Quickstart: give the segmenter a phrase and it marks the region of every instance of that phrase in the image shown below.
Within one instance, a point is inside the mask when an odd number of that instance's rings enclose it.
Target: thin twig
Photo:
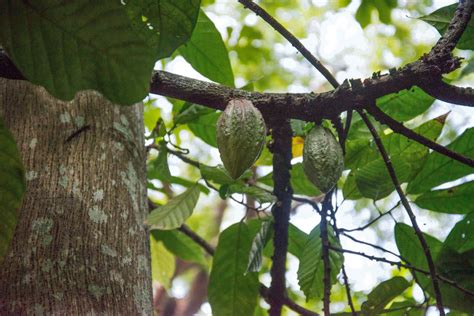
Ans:
[[[405,208],[409,216],[410,220],[424,252],[428,265],[435,295],[438,309],[441,316],[445,315],[445,314],[442,302],[442,298],[437,276],[436,269],[429,247],[417,222],[416,217],[412,210],[410,205],[403,191],[400,186],[399,182],[389,156],[388,155],[379,136],[372,123],[363,111],[359,111],[359,114],[368,128],[376,144],[384,162],[397,192],[400,198],[402,204]]]
[[[381,123],[385,124],[390,127],[393,131],[417,142],[439,153],[462,163],[469,166],[474,167],[474,160],[468,157],[462,155],[449,149],[444,146],[440,145],[433,141],[413,131],[383,112],[383,111],[373,104],[372,106],[366,107],[367,112],[372,115],[375,119]]]
[[[391,209],[386,212],[379,214],[380,215],[370,221],[366,224],[362,226],[356,228],[348,229],[343,228],[339,228],[339,230],[341,233],[345,233],[357,231],[362,231],[366,229],[372,225],[386,215],[391,214],[392,211],[399,206],[400,202],[396,202],[398,203],[391,208]]]
[[[204,239],[193,231],[187,225],[183,224],[177,229],[189,237],[197,244],[206,251],[209,255],[213,256],[215,252],[215,248],[211,245]]]

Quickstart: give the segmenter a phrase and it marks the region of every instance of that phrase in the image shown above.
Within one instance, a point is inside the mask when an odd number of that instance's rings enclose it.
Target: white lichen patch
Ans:
[[[106,290],[105,287],[103,287],[96,285],[91,284],[91,285],[88,286],[88,290],[91,295],[92,295],[98,300],[103,296]]]
[[[41,305],[36,303],[33,307],[33,311],[32,314],[36,316],[41,316],[45,315],[44,307]]]
[[[138,211],[139,207],[138,197],[141,191],[140,188],[140,183],[136,172],[132,163],[130,161],[127,165],[127,169],[126,172],[122,171],[120,173],[121,179],[127,190],[129,194],[132,201],[133,209]],[[137,224],[143,223],[144,219],[141,215],[139,211],[135,212]]]
[[[67,176],[65,175],[63,176],[61,176],[58,182],[58,183],[62,188],[66,188],[68,184],[68,180],[69,180]]]
[[[125,256],[124,258],[123,256],[122,263],[124,265],[130,265],[132,261],[132,258],[129,256]]]
[[[89,213],[89,217],[94,223],[98,224],[102,223],[106,223],[108,218],[107,214],[100,208],[96,205],[89,209],[88,215]]]
[[[121,122],[124,126],[128,126],[129,124],[129,123],[125,115],[121,114],[120,116],[120,120]]]
[[[59,116],[61,123],[67,124],[65,123],[70,123],[71,121],[71,117],[69,113],[67,112],[60,114],[60,118]]]
[[[148,271],[148,261],[146,257],[142,255],[138,255],[137,258],[138,262],[138,266],[144,271]]]
[[[58,293],[54,293],[52,294],[53,298],[59,301],[63,300],[64,296],[64,293],[62,292],[56,292]]]
[[[104,161],[106,158],[106,153],[102,153],[99,159],[100,161]]]
[[[134,285],[133,290],[134,294],[133,295],[134,303],[137,309],[138,313],[142,314],[147,310],[151,303],[151,293],[148,292],[146,288],[140,285]]]
[[[96,191],[93,194],[93,199],[95,202],[99,202],[99,201],[103,200],[104,196],[104,192],[103,189],[100,189]]]
[[[123,287],[125,282],[121,274],[116,270],[110,270],[109,275],[110,273],[110,280],[113,282],[117,282],[120,286],[123,290]]]
[[[32,138],[29,144],[29,148],[32,150],[34,150],[37,144],[38,140],[37,138]]]
[[[129,126],[125,126],[120,123],[116,122],[114,122],[113,125],[114,129],[123,135],[128,141],[132,141],[133,137],[128,127]]]
[[[80,128],[84,126],[85,122],[84,116],[83,118],[82,116],[78,116],[74,118],[74,122],[77,127]]]
[[[31,181],[37,178],[38,176],[38,172],[33,170],[31,170],[26,173],[25,177],[27,181]]]
[[[52,219],[48,218],[39,218],[35,220],[32,223],[31,227],[32,231],[38,234],[48,234],[50,231],[54,223]]]
[[[80,185],[80,181],[78,179],[74,179],[72,189],[73,194],[78,197],[81,197]]]
[[[48,273],[52,269],[54,264],[50,259],[46,259],[46,261],[45,259],[41,266],[41,270],[46,273]]]
[[[117,251],[108,246],[109,245],[102,244],[101,248],[101,252],[105,255],[113,257],[117,257]]]
[[[123,151],[124,149],[125,148],[123,144],[119,142],[114,142],[114,146],[113,144],[114,149],[119,151]]]
[[[23,276],[22,283],[28,285],[31,283],[32,279],[32,278],[31,274],[27,273]]]

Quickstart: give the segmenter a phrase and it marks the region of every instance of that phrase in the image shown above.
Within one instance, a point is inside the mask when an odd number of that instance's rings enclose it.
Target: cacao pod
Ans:
[[[249,168],[253,165],[258,158],[265,142],[266,130],[265,124],[262,116],[258,109],[250,101],[243,99],[234,99],[229,102],[224,111],[217,122],[217,143],[221,158],[225,168],[233,179],[237,179]]]
[[[319,126],[315,126],[309,133],[304,142],[303,155],[303,168],[306,176],[315,186],[325,193],[332,189],[336,184],[341,175],[344,168],[344,159],[342,149],[334,136],[330,130],[324,127]]]

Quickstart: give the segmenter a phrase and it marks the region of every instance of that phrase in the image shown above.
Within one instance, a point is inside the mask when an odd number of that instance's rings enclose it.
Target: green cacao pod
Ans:
[[[319,126],[315,126],[310,132],[304,141],[303,156],[303,169],[308,179],[318,188],[325,193],[332,189],[335,185],[340,177],[344,168],[344,159],[342,149],[334,136],[329,129]]]
[[[233,179],[237,179],[249,168],[253,165],[258,158],[265,142],[266,130],[264,121],[262,116],[258,109],[250,101],[243,99],[234,99],[229,102],[225,110],[220,117],[217,123],[217,143],[221,158],[225,168]]]

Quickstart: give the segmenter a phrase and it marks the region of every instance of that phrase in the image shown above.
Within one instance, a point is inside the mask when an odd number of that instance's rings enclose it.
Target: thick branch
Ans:
[[[464,156],[449,149],[444,146],[440,145],[433,141],[417,133],[406,127],[401,123],[386,114],[375,105],[371,105],[366,108],[367,112],[371,114],[377,121],[388,126],[395,132],[405,136],[441,154],[451,158],[469,166],[474,168],[474,160],[468,157]]]
[[[330,245],[328,237],[328,232],[327,223],[328,213],[330,213],[332,208],[331,203],[331,197],[333,192],[331,191],[326,195],[322,205],[322,209],[320,225],[320,236],[322,244],[322,257],[324,270],[323,277],[324,294],[323,297],[323,304],[324,316],[330,316],[330,305],[331,283],[330,277],[331,269],[329,254],[329,249]]]
[[[435,98],[449,103],[467,106],[474,107],[474,90],[470,87],[458,87],[447,83],[441,80],[436,81],[424,82],[419,84],[420,88],[430,95]]]
[[[270,307],[269,316],[279,316],[286,296],[286,284],[285,279],[287,250],[288,244],[288,232],[289,216],[291,208],[292,190],[290,184],[290,175],[292,152],[291,148],[292,144],[292,134],[291,127],[288,120],[271,120],[270,126],[274,143],[271,147],[273,154],[273,168],[274,194],[278,198],[272,209],[274,221],[274,253],[272,257],[272,265],[270,273],[272,278],[271,285],[269,289]]]
[[[418,225],[415,215],[401,187],[390,159],[377,132],[372,123],[364,112],[360,111],[358,112],[371,133],[389,173],[391,179],[400,198],[401,202],[408,214],[411,222],[422,248],[427,261],[435,295],[437,307],[441,316],[445,315],[443,306],[441,293],[436,270],[432,256],[428,245],[421,230]]]

